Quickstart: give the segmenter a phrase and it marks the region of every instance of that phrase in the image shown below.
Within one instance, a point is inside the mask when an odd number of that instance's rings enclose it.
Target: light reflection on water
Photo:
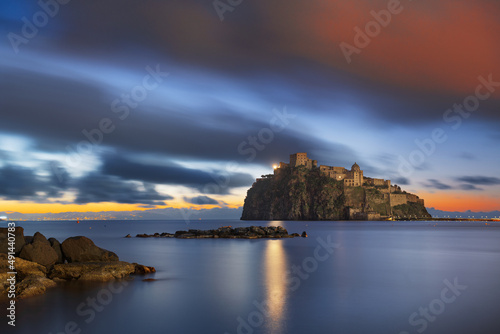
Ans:
[[[286,274],[287,270],[287,261],[285,252],[283,246],[282,240],[268,240],[264,254],[265,270],[266,298],[268,307],[269,317],[268,325],[270,333],[284,333],[284,321],[283,321],[287,296]]]

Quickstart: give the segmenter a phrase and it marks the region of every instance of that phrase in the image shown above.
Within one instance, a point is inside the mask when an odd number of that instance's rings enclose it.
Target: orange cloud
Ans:
[[[500,7],[492,1],[469,1],[451,0],[422,2],[401,0],[403,10],[398,14],[393,16],[388,26],[383,28],[360,53],[352,55],[352,63],[348,64],[339,46],[342,41],[353,45],[355,34],[354,27],[360,27],[363,31],[367,22],[374,20],[369,11],[387,9],[388,0],[325,1],[319,0],[315,2],[291,1],[285,6],[267,1],[261,5],[261,11],[271,27],[282,39],[277,47],[375,81],[425,91],[452,93],[463,95],[473,93],[479,75],[488,76],[491,72],[500,82],[500,45],[497,40],[500,35]],[[500,90],[496,90],[496,96],[500,96]]]

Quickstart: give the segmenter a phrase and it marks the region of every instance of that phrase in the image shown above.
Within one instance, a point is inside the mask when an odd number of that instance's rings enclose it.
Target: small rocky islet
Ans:
[[[307,233],[305,231],[301,234],[295,233],[289,234],[287,230],[281,226],[265,226],[267,227],[260,226],[240,227],[232,228],[232,226],[224,226],[217,229],[203,230],[195,229],[191,229],[187,231],[181,230],[174,233],[175,234],[169,233],[137,234],[136,237],[141,238],[168,238],[191,239],[213,238],[236,239],[249,239],[272,238],[284,238],[307,237]],[[126,238],[131,238],[130,234],[126,236]]]
[[[83,236],[69,237],[61,243],[54,238],[47,238],[38,232],[31,236],[24,236],[24,229],[20,227],[15,227],[15,255],[13,259],[7,254],[8,246],[8,228],[0,228],[0,287],[2,291],[0,299],[6,298],[8,294],[14,290],[17,298],[24,298],[45,293],[47,288],[54,287],[57,283],[71,280],[86,281],[97,281],[102,282],[126,278],[131,274],[142,275],[156,272],[155,268],[133,263],[119,261],[119,257],[114,253],[96,246],[92,240]],[[10,260],[14,260],[16,282],[15,287],[7,280],[12,277],[10,265]]]

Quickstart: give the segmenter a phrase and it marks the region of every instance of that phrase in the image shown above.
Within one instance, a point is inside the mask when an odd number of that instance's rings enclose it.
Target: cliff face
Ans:
[[[389,216],[426,218],[430,216],[423,205],[419,203],[410,203],[391,207],[389,194],[376,187],[345,187],[342,181],[338,181],[325,175],[318,168],[310,169],[302,167],[288,168],[283,168],[275,175],[269,175],[259,180],[248,190],[243,209],[242,220],[330,220],[363,219],[373,220]]]
[[[284,168],[276,176],[270,176],[258,181],[248,190],[241,220],[338,220],[344,217],[344,206],[343,183],[322,175],[318,169],[309,170],[302,167],[297,168]]]

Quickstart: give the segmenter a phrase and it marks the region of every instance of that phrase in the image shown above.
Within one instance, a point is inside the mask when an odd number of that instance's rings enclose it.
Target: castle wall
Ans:
[[[391,181],[382,179],[372,178],[366,177],[368,178],[364,178],[364,181],[366,185],[373,186],[381,186],[389,188],[391,187]]]
[[[346,177],[343,183],[347,186],[354,186],[354,187],[358,186],[362,186],[364,182],[363,171],[349,171],[346,173]]]
[[[413,202],[418,203],[422,205],[424,205],[424,200],[419,198],[417,195],[411,194],[407,194],[407,198],[408,202]]]
[[[312,169],[313,167],[317,167],[317,160],[313,160],[308,158],[306,153],[297,153],[290,155],[290,166],[294,167],[301,166],[305,166],[309,169]]]
[[[389,187],[388,187],[386,188],[377,189],[382,193],[387,194],[389,194],[391,191]]]
[[[404,193],[402,194],[390,194],[391,198],[391,206],[394,206],[402,204],[406,204],[410,202],[417,203],[424,205],[424,200],[419,198],[418,196],[413,194],[408,193]]]
[[[289,166],[289,164],[282,162],[280,162],[279,167],[280,168],[284,168]]]
[[[362,210],[358,209],[349,208],[348,211],[348,219],[351,220],[362,220],[377,221],[381,219],[381,215],[379,213],[370,211],[371,212],[363,212]]]
[[[390,194],[390,199],[391,207],[403,204],[407,204],[407,198],[406,194]]]
[[[413,194],[406,194],[407,198],[407,201],[410,202],[418,202],[418,196],[417,196]]]

